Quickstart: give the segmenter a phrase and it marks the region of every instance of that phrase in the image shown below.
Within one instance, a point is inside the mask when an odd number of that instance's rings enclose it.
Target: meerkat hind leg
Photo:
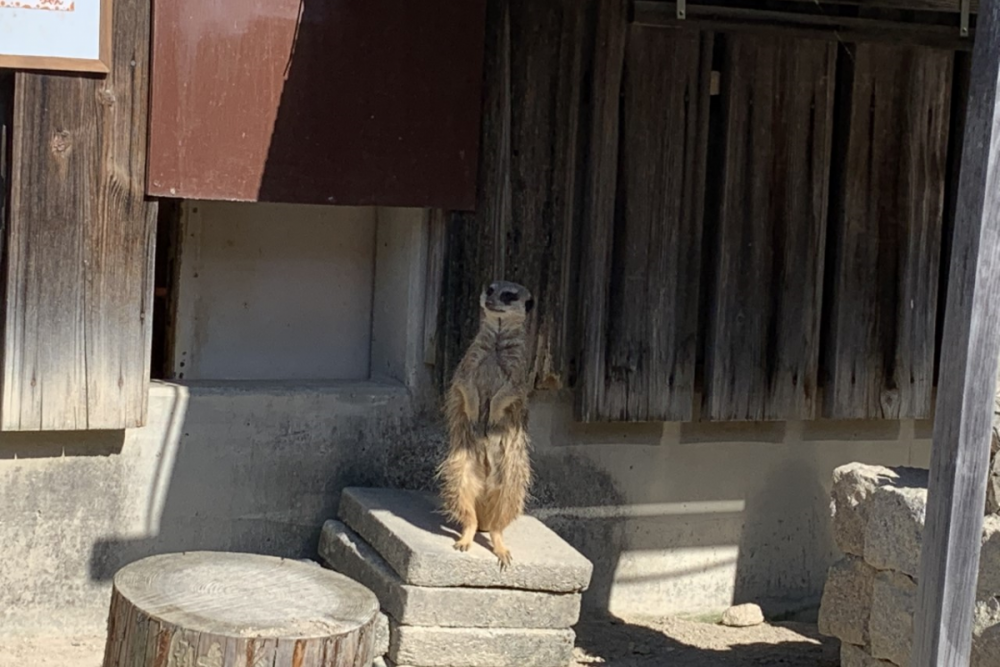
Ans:
[[[492,545],[492,549],[494,553],[498,558],[501,570],[508,568],[511,564],[513,560],[512,554],[503,541],[502,530],[493,530],[489,532]]]
[[[453,546],[456,550],[465,552],[470,548],[478,528],[478,520],[475,499],[477,492],[476,483],[470,478],[466,478],[458,498],[458,506],[461,529],[460,537],[456,540]]]
[[[466,449],[451,452],[442,468],[444,483],[443,491],[448,513],[455,522],[459,524],[462,533],[453,545],[456,550],[468,551],[474,538],[478,524],[476,501],[483,487],[483,480],[474,459]]]

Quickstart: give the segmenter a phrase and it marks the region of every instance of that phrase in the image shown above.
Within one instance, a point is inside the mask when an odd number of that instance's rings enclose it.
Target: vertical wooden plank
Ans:
[[[438,383],[443,386],[448,382],[478,324],[478,297],[484,285],[503,275],[502,254],[497,246],[501,222],[510,210],[509,166],[510,80],[509,64],[510,36],[509,0],[488,0],[486,6],[486,34],[484,53],[482,115],[476,206],[476,213],[455,213],[450,216],[445,230],[446,246],[444,273],[442,284],[436,371]]]
[[[15,85],[15,126],[6,299],[2,427],[7,430],[68,429],[117,429],[141,426],[145,421],[150,357],[152,281],[156,206],[144,200],[150,4],[139,0],[116,0],[114,7],[114,41],[111,73],[105,78],[18,73]]]
[[[930,415],[934,364],[935,321],[953,64],[953,53],[931,49],[864,44],[854,48],[849,127],[842,191],[836,193],[838,214],[830,223],[836,225],[830,335],[827,368],[830,378],[825,394],[825,416],[836,419],[869,418],[924,418]]]
[[[608,279],[611,266],[617,188],[620,96],[627,32],[627,20],[629,4],[626,0],[609,0],[598,3],[592,71],[591,92],[585,104],[591,110],[588,127],[587,171],[585,176],[581,227],[580,330],[579,385],[576,392],[576,417],[583,421],[599,420],[604,399],[606,359],[605,344],[609,315],[610,286]]]
[[[531,352],[534,363],[532,370],[536,386],[555,390],[567,385],[572,325],[574,233],[579,210],[576,204],[578,193],[579,130],[583,79],[583,52],[587,34],[587,10],[592,4],[575,0],[511,0],[510,84],[511,88],[510,163],[512,206],[509,217],[503,221],[504,275],[529,287],[535,296],[536,311],[531,321]]]
[[[991,434],[992,413],[1000,338],[1000,95],[1000,4],[985,2],[977,21],[948,284],[940,377],[935,416],[926,520],[922,548],[911,662],[912,667],[961,667],[969,664]]]
[[[814,418],[817,392],[824,257],[835,86],[836,46],[833,42],[733,34],[725,37],[725,57],[721,74],[725,156],[718,238],[714,241],[715,275],[706,351],[706,389],[703,414],[711,420],[785,420]]]
[[[621,421],[686,420],[692,419],[697,349],[704,196],[713,39],[711,33],[634,26],[630,27],[624,67],[618,174],[618,201],[610,275],[605,277],[611,285],[606,340],[606,365],[600,419]]]
[[[579,199],[579,119],[593,2],[570,0],[490,0],[487,9],[487,33],[480,171],[476,214],[454,215],[447,228],[447,246],[439,340],[440,380],[446,381],[478,325],[480,289],[490,281],[500,278],[522,282],[534,293],[536,307],[529,333],[535,383],[540,387],[557,388],[567,384],[571,353],[568,334],[572,327],[571,293],[574,287],[574,241]]]

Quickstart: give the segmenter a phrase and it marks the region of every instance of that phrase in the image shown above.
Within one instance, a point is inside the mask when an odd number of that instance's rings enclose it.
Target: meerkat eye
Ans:
[[[492,296],[494,292],[495,291],[493,287],[488,287],[486,291],[486,296]]]
[[[501,302],[507,305],[518,300],[518,295],[514,292],[503,292],[500,298]]]

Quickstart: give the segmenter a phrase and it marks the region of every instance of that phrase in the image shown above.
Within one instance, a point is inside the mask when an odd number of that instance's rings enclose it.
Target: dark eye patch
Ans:
[[[502,293],[500,297],[501,302],[505,305],[508,305],[513,302],[518,300],[518,296],[516,292],[507,291]]]
[[[488,296],[492,296],[494,292],[495,291],[493,287],[489,287],[486,291],[486,295]]]

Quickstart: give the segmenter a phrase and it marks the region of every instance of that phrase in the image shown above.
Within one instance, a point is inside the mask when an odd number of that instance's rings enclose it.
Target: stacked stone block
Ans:
[[[404,667],[565,667],[571,663],[575,634],[572,628],[579,619],[582,592],[589,586],[592,564],[534,517],[521,517],[505,533],[505,542],[514,555],[514,564],[503,572],[481,535],[465,554],[452,548],[456,533],[445,521],[432,494],[385,489],[349,488],[342,495],[338,520],[326,521],[321,534],[320,555],[327,565],[369,587],[378,597],[389,626],[386,664]]]
[[[820,633],[841,639],[841,662],[843,667],[908,667],[913,643],[913,625],[926,505],[927,471],[911,468],[889,468],[852,463],[835,469],[832,492],[833,527],[837,544],[844,556],[830,568],[824,590],[819,616]],[[987,516],[984,523],[983,544],[978,582],[971,667],[1000,666],[1000,516]]]

